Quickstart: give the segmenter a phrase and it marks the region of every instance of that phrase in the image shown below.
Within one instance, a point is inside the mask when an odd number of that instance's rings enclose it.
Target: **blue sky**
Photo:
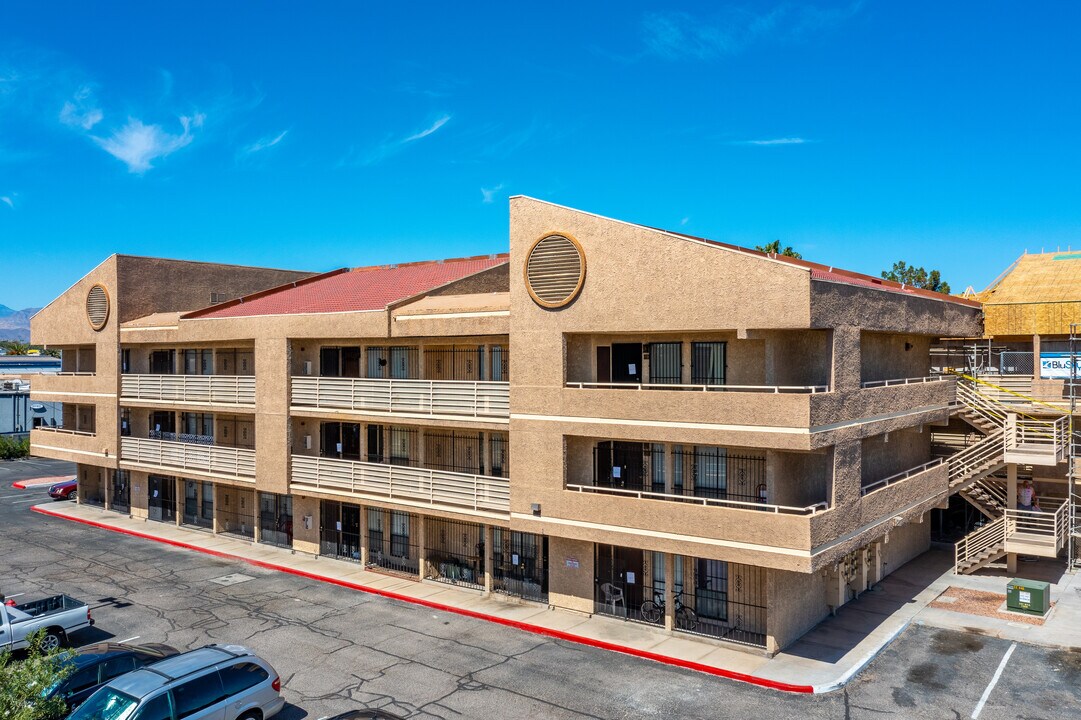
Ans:
[[[614,217],[751,246],[779,238],[813,260],[875,274],[899,259],[938,268],[955,289],[985,286],[1021,252],[1081,246],[1080,42],[1081,3],[866,2],[658,3],[219,3],[7,3],[0,29],[0,254],[5,260],[0,303],[18,308],[45,304],[108,255],[117,252],[317,270],[346,266],[506,251],[509,195],[524,194]]]

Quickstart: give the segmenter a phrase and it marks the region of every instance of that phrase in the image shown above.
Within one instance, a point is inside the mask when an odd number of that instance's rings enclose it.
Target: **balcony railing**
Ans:
[[[126,400],[156,400],[237,405],[255,405],[255,376],[206,375],[126,374],[121,376],[121,399]]]
[[[292,379],[292,405],[297,408],[340,409],[364,412],[397,413],[430,416],[449,416],[509,419],[509,383],[493,381],[455,381],[399,379],[374,379],[300,376]]]
[[[901,482],[920,474],[930,469],[938,466],[947,461],[943,458],[937,458],[930,461],[877,481],[861,487],[861,495],[865,496]]]
[[[291,485],[294,489],[321,490],[347,493],[359,496],[390,500],[401,500],[408,503],[453,510],[504,514],[509,512],[509,479],[503,478],[386,464],[294,455],[292,459]]]
[[[32,429],[47,432],[65,434],[88,437],[92,437],[96,436],[96,431],[87,431],[77,430],[60,427],[42,425]]]
[[[742,501],[638,490],[591,485],[568,484],[565,489],[582,493],[610,494],[645,499],[675,501],[711,507],[722,507],[743,510],[749,510],[779,514],[811,515],[828,510],[828,501],[802,507],[789,506],[755,502]]]
[[[860,388],[890,387],[900,385],[920,384],[946,381],[952,378],[950,376],[942,375],[934,375],[930,376],[881,380],[861,382]]]
[[[126,462],[229,476],[255,481],[255,451],[250,449],[130,437],[122,437],[121,442],[121,459]]]
[[[829,385],[732,385],[649,383],[629,383],[567,382],[565,387],[580,389],[622,389],[645,390],[665,390],[707,392],[747,392],[781,394],[813,394],[829,392]]]

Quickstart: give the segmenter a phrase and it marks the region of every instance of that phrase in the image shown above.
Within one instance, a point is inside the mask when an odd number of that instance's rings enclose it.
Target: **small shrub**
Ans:
[[[28,456],[30,452],[30,443],[29,438],[18,438],[7,436],[0,436],[0,460],[12,460]]]

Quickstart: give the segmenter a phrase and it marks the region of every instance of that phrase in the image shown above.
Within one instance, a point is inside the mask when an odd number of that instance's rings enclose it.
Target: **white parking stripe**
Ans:
[[[999,665],[990,682],[986,688],[971,716],[972,720],[977,720],[984,706],[990,695],[1000,678],[1008,662],[1016,647],[1017,643],[1015,642],[1010,645]]]
[[[119,643],[122,644],[126,644],[137,639],[141,636],[134,636],[132,637],[124,640],[120,640]]]
[[[43,500],[40,498],[31,498],[29,499],[25,499],[21,500],[13,501],[7,504],[13,505],[20,504],[35,503],[39,503]]]

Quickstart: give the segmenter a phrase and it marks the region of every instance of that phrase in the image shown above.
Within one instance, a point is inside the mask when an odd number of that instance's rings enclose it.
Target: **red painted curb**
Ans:
[[[256,566],[387,598],[486,621],[540,635],[633,656],[775,690],[792,693],[814,694],[814,686],[784,683],[677,658],[572,634],[562,631],[503,618],[353,583],[308,572],[163,538],[82,518],[69,517],[61,513],[33,506],[31,511],[44,515],[103,529],[180,548],[199,552],[224,559],[237,560]]]
[[[12,488],[19,489],[26,489],[26,484],[25,486],[24,481],[17,481],[12,484]]]

